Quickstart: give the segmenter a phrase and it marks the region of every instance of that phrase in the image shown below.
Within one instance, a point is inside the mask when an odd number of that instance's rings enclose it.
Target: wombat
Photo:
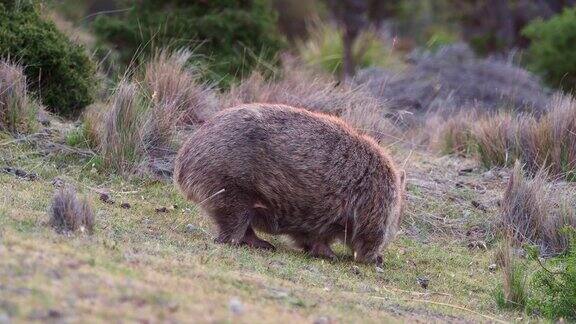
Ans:
[[[385,150],[369,137],[358,133],[338,118],[284,105],[268,104],[248,104],[222,111],[197,129],[180,150],[176,158],[174,178],[176,184],[188,199],[198,204],[215,222],[219,231],[217,243],[242,244],[257,248],[274,249],[273,245],[259,238],[253,230],[271,234],[285,234],[293,238],[296,244],[313,256],[333,259],[335,255],[329,245],[339,238],[354,252],[354,259],[361,262],[383,262],[378,251],[392,240],[397,231],[402,212],[405,177],[404,171],[399,172]]]

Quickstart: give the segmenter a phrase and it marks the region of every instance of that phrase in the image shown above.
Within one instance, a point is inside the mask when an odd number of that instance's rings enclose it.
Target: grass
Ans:
[[[309,32],[310,36],[307,40],[298,42],[296,47],[300,57],[309,65],[319,67],[325,71],[333,74],[338,75],[342,72],[343,66],[343,42],[341,34],[338,29],[328,23],[322,22],[316,22],[310,25]],[[364,30],[360,34],[354,44],[353,49],[353,58],[358,68],[373,67],[379,67],[388,68],[394,70],[399,70],[403,69],[405,65],[399,54],[394,52],[394,48],[390,44],[386,44],[383,38],[375,30]]]
[[[549,108],[546,114],[540,117],[528,114],[519,114],[508,111],[501,111],[495,114],[461,113],[446,118],[436,117],[430,119],[428,126],[434,125],[436,130],[427,135],[432,147],[444,153],[468,154],[479,159],[485,167],[504,166],[512,166],[516,160],[520,160],[532,175],[543,169],[553,178],[563,178],[569,181],[576,181],[576,101],[572,96],[556,94],[549,102]]]
[[[30,132],[36,128],[37,124],[36,116],[40,108],[38,104],[29,96],[25,77],[23,67],[3,59],[0,62],[0,131],[4,131],[16,134]]]
[[[130,320],[222,322],[287,321],[313,321],[323,316],[341,322],[487,320],[471,311],[495,318],[510,319],[519,316],[516,311],[500,311],[492,298],[499,274],[489,272],[490,253],[480,250],[469,250],[464,242],[453,236],[421,240],[404,231],[385,253],[385,264],[379,272],[373,266],[354,264],[344,246],[335,246],[340,260],[334,263],[311,258],[293,248],[284,238],[268,237],[279,249],[274,253],[213,244],[210,221],[198,213],[196,207],[184,201],[171,184],[138,177],[128,180],[107,174],[85,171],[89,158],[69,157],[65,163],[58,158],[42,156],[27,144],[14,143],[0,146],[0,162],[38,173],[40,180],[28,181],[0,173],[0,273],[0,311],[16,321],[42,320],[107,321],[120,318]],[[46,225],[55,176],[75,186],[80,194],[87,195],[95,214],[94,235],[69,234],[61,235]],[[442,212],[440,208],[413,204],[407,208],[413,219]],[[441,163],[426,155],[417,155],[412,169],[425,173],[429,163]],[[108,204],[99,200],[97,190],[107,189],[116,203]],[[240,300],[244,311],[239,315],[230,310],[231,299]],[[462,200],[469,199],[475,193],[460,189],[450,192]],[[420,287],[416,278],[427,278],[430,283],[427,291]],[[457,203],[446,207],[454,210],[453,219],[462,217]],[[409,195],[416,194],[421,186],[415,182],[409,188]],[[155,208],[177,205],[166,213],[156,213]],[[122,202],[130,203],[131,209],[120,208]],[[492,210],[486,217],[496,217]]]

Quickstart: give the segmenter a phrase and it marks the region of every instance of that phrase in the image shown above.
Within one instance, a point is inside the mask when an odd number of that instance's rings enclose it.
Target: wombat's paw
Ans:
[[[218,244],[224,244],[237,245],[241,242],[235,242],[229,238],[230,237],[220,235],[214,239],[214,242]]]
[[[246,237],[240,242],[243,246],[244,245],[248,246],[252,248],[256,248],[261,249],[274,251],[276,249],[273,245],[266,241],[258,238],[250,238]]]
[[[306,251],[313,257],[327,259],[333,261],[337,259],[335,253],[331,250],[330,246],[324,243],[313,243],[309,249]]]
[[[382,266],[384,262],[383,261],[383,257],[381,255],[377,255],[375,262],[377,266]]]

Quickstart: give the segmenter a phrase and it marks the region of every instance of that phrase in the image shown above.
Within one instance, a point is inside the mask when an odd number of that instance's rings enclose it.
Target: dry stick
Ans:
[[[509,323],[505,321],[488,315],[486,315],[478,312],[461,306],[449,304],[447,303],[437,302],[428,300],[418,299],[403,299],[404,301],[413,302],[429,303],[430,304],[448,307],[464,311],[483,317],[499,323]],[[374,298],[385,300],[385,298],[377,296],[370,296]]]

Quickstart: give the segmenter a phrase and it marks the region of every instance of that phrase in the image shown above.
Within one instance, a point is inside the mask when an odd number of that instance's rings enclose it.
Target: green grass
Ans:
[[[312,321],[320,317],[328,317],[339,322],[366,322],[482,320],[486,318],[444,304],[454,305],[503,320],[517,318],[518,312],[498,309],[492,294],[502,276],[488,271],[488,265],[492,263],[490,251],[470,250],[460,240],[450,239],[420,241],[403,234],[384,252],[385,264],[380,272],[373,266],[353,263],[349,252],[340,243],[334,248],[341,260],[330,262],[311,258],[293,248],[287,238],[267,237],[277,248],[275,253],[221,245],[213,243],[211,221],[197,212],[197,208],[184,200],[172,184],[137,178],[126,180],[86,168],[90,159],[44,157],[29,146],[21,144],[0,145],[0,165],[11,165],[40,174],[38,181],[26,181],[0,172],[0,312],[17,322],[53,320],[103,322],[118,320],[135,321],[143,320],[188,322],[193,319],[199,322],[265,322]],[[87,194],[96,213],[95,235],[61,235],[46,226],[47,212],[54,189],[51,183],[55,176],[75,185],[80,194]],[[412,214],[446,212],[450,218],[461,217],[458,205],[450,204],[446,202],[409,208]],[[109,189],[116,203],[112,205],[100,201],[95,189]],[[232,314],[228,304],[232,298],[238,298],[243,305],[243,314]],[[416,280],[419,276],[429,279],[428,291],[421,288]],[[467,199],[472,194],[463,189],[453,192],[459,199]],[[174,205],[178,207],[166,213],[156,213],[155,208]],[[121,202],[131,203],[132,209],[120,209]],[[186,230],[186,224],[192,224],[198,229],[191,233]]]

